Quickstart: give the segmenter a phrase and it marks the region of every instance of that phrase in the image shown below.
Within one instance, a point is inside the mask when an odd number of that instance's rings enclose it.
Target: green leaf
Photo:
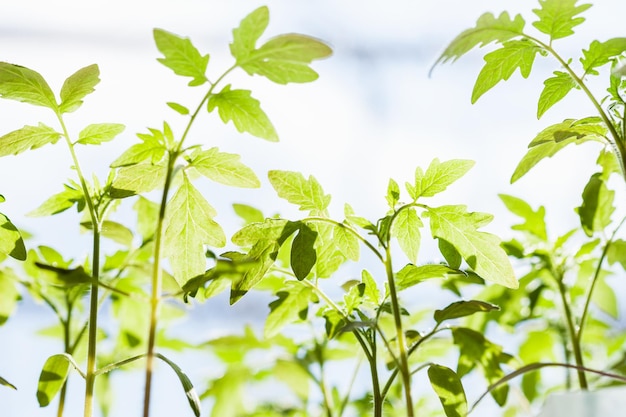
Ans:
[[[25,67],[4,62],[0,62],[0,97],[49,108],[56,112],[58,108],[55,96],[51,89],[43,77],[35,71]]]
[[[317,236],[317,232],[313,231],[310,227],[303,223],[301,223],[297,234],[292,242],[290,260],[290,264],[295,276],[299,280],[305,279],[312,269],[316,262],[317,256],[314,246]]]
[[[550,36],[551,41],[569,36],[574,33],[573,28],[578,25],[584,22],[585,19],[581,17],[574,17],[591,7],[591,4],[585,4],[576,6],[577,0],[539,0],[541,7],[540,9],[533,9],[533,13],[539,17],[539,21],[533,22],[533,26],[543,33]]]
[[[389,206],[391,210],[395,210],[395,207],[399,200],[400,196],[400,190],[397,182],[390,178],[388,183],[386,199]]]
[[[518,224],[511,227],[514,230],[526,231],[539,238],[543,241],[547,241],[547,235],[545,219],[545,209],[542,205],[535,212],[531,206],[522,199],[513,196],[502,194],[498,195],[510,212],[524,219],[524,223]]]
[[[52,128],[40,122],[37,126],[26,126],[0,137],[0,156],[15,155],[30,149],[36,149],[48,144],[54,144],[61,138],[61,134],[57,132]]]
[[[300,222],[293,222],[282,219],[268,218],[261,222],[252,223],[241,229],[233,235],[232,242],[239,246],[245,247],[253,245],[262,240],[268,240],[275,241],[282,245],[285,240],[299,228]]]
[[[270,312],[266,320],[264,330],[264,337],[269,338],[278,335],[283,328],[287,325],[306,318],[309,304],[314,298],[313,290],[309,287],[293,281],[289,281],[285,283],[284,291],[283,289],[276,294],[278,298],[269,304]]]
[[[168,204],[165,221],[164,243],[166,255],[169,259],[175,280],[181,285],[190,279],[205,272],[207,268],[204,246],[223,247],[227,241],[222,228],[213,219],[216,213],[202,195],[191,183],[185,174],[182,185],[176,192]]]
[[[112,221],[106,220],[102,222],[101,228],[101,232],[102,236],[110,239],[114,241],[130,248],[132,246],[133,236],[132,231],[125,226],[119,223]],[[93,230],[93,226],[91,221],[81,222],[81,226],[88,230]]]
[[[174,371],[178,377],[184,390],[190,406],[193,411],[195,416],[199,417],[201,413],[201,406],[200,401],[194,387],[189,378],[181,369],[178,365],[163,355],[161,354],[156,354],[157,357],[169,365]]]
[[[399,211],[395,217],[390,230],[391,236],[397,239],[401,249],[406,255],[410,262],[417,263],[417,259],[420,247],[421,237],[420,228],[424,226],[414,207],[405,207]]]
[[[270,170],[268,174],[269,181],[280,197],[291,203],[299,206],[300,210],[309,211],[313,214],[321,214],[325,213],[331,199],[331,195],[325,195],[321,186],[315,178],[311,176],[306,180],[301,173],[288,171]]]
[[[174,102],[167,102],[166,105],[178,113],[182,115],[189,115],[190,113],[189,109],[186,107],[178,103]]]
[[[189,83],[190,86],[200,86],[208,81],[205,75],[209,60],[209,55],[201,55],[188,38],[179,36],[161,29],[154,29],[153,34],[156,45],[158,49],[165,57],[156,59],[162,64],[171,69],[178,75],[193,78]]]
[[[359,259],[360,253],[359,239],[355,235],[348,225],[342,223],[333,227],[333,239],[339,251],[347,258],[356,262]]]
[[[100,124],[93,124],[89,125],[79,133],[79,138],[77,143],[84,144],[92,144],[96,145],[113,140],[118,135],[125,129],[125,126],[121,124],[107,123],[102,123]]]
[[[228,84],[220,93],[211,95],[208,101],[208,111],[211,112],[216,108],[222,121],[225,123],[232,121],[237,130],[241,133],[246,132],[254,136],[274,142],[278,141],[278,136],[274,127],[265,112],[261,109],[259,101],[252,97],[250,90],[243,90],[239,89],[231,90]]]
[[[607,188],[606,183],[601,179],[602,173],[595,173],[590,178],[582,194],[583,202],[581,206],[574,209],[580,218],[582,228],[587,236],[591,237],[596,232],[602,232],[611,222],[611,216],[615,210],[614,203],[613,205],[615,192]]]
[[[240,162],[240,156],[235,154],[219,152],[218,148],[215,147],[208,150],[199,151],[192,153],[190,164],[204,176],[212,180],[226,185],[249,188],[256,188],[260,187],[260,182],[253,170]]]
[[[20,298],[20,294],[16,285],[19,279],[13,271],[9,269],[0,269],[0,325],[3,325],[11,316],[15,310],[17,303]]]
[[[456,206],[444,206],[436,208],[427,208],[430,219],[431,232],[434,238],[442,239],[454,246],[459,253],[472,269],[483,279],[511,288],[518,288],[518,283],[508,257],[502,247],[500,239],[495,235],[477,230],[491,221],[492,216],[483,213],[467,212],[465,206],[458,205]]]
[[[17,388],[12,384],[8,381],[2,377],[0,375],[0,385],[6,386],[15,390],[17,390]]]
[[[421,197],[431,197],[446,190],[446,188],[460,178],[473,167],[475,161],[467,160],[453,160],[442,162],[435,158],[430,164],[425,173],[417,166],[415,173],[415,182],[412,188],[410,188],[409,192],[414,201]]]
[[[0,254],[9,255],[15,259],[23,261],[27,256],[25,245],[22,237],[19,231],[9,219],[8,217],[1,213],[0,214]]]
[[[253,246],[247,255],[243,256],[237,253],[227,253],[222,255],[226,257],[230,257],[236,261],[245,262],[250,262],[252,266],[246,270],[241,278],[233,281],[231,285],[230,304],[234,304],[246,294],[251,289],[265,277],[265,275],[276,259],[281,244],[275,240],[268,239],[266,240],[258,240]]]
[[[464,273],[456,269],[453,269],[445,265],[439,265],[431,264],[419,266],[408,264],[397,273],[396,280],[396,285],[398,292],[411,287],[425,280],[439,278],[443,279],[447,278],[451,275],[464,275]]]
[[[479,18],[475,27],[464,31],[455,38],[446,48],[435,64],[444,63],[451,59],[453,62],[477,46],[482,47],[491,43],[496,42],[500,43],[522,35],[525,23],[521,15],[518,15],[512,20],[507,12],[504,12],[496,19],[492,13],[485,13]]]
[[[338,247],[335,237],[336,226],[332,224],[315,222],[308,225],[317,233],[317,237],[315,245],[315,249],[317,254],[317,261],[315,265],[315,276],[318,278],[327,278],[332,276],[347,259],[343,252],[343,248]]]
[[[134,165],[143,162],[149,162],[154,165],[160,162],[167,151],[161,132],[155,130],[150,134],[139,134],[137,135],[143,142],[134,145],[129,148],[109,166],[113,168],[121,167],[130,165]]]
[[[93,277],[86,272],[82,266],[75,268],[63,268],[52,265],[48,265],[40,262],[35,262],[35,265],[40,269],[54,273],[55,279],[51,281],[56,285],[67,287],[71,287],[77,285],[89,283],[93,283]]]
[[[375,280],[371,274],[367,270],[363,270],[361,276],[361,280],[365,285],[364,298],[375,306],[379,306],[381,295]]]
[[[561,71],[554,71],[554,77],[549,78],[544,81],[544,88],[541,93],[538,104],[537,119],[541,118],[545,112],[562,99],[573,89],[577,87],[576,83],[569,74]]]
[[[474,103],[484,94],[500,82],[508,80],[518,67],[523,78],[528,78],[536,55],[542,51],[541,47],[528,40],[512,40],[504,43],[501,48],[490,53],[486,54],[484,58],[486,62],[478,76],[472,94],[471,102]]]
[[[64,211],[76,204],[79,213],[85,206],[86,202],[82,190],[76,186],[64,184],[64,189],[63,191],[52,196],[36,209],[28,213],[28,216],[34,217],[47,216],[56,214]]]
[[[232,56],[238,61],[244,61],[256,47],[256,43],[268,26],[269,20],[269,9],[265,6],[261,6],[242,19],[238,28],[233,29],[233,41],[230,45],[230,49]]]
[[[60,113],[69,113],[78,109],[83,103],[84,97],[93,92],[95,86],[100,82],[99,73],[99,69],[97,64],[92,64],[77,71],[65,80],[60,93],[61,103],[59,106]]]
[[[602,42],[595,40],[591,43],[588,50],[583,50],[583,56],[580,60],[586,74],[598,75],[599,74],[595,69],[605,65],[611,62],[621,55],[626,51],[626,38],[615,38]]]
[[[626,271],[626,241],[618,239],[610,243],[607,252],[607,260],[611,266],[616,262],[621,264]]]
[[[285,34],[272,38],[259,48],[251,52],[243,59],[238,59],[238,65],[250,75],[257,74],[263,76],[278,84],[286,84],[290,82],[299,83],[305,83],[317,80],[318,74],[309,65],[313,60],[325,58],[332,54],[332,50],[329,46],[317,39],[299,34]]]
[[[606,128],[600,121],[584,119],[580,120],[566,119],[565,121],[553,125],[545,129],[538,134],[529,145],[529,150],[518,164],[511,178],[512,184],[523,176],[538,163],[545,158],[551,157],[560,150],[571,144],[579,144],[591,141],[606,143],[605,135],[607,131]]]
[[[137,230],[142,237],[143,242],[150,240],[154,235],[158,217],[159,209],[159,205],[143,197],[139,197],[133,207],[137,214]]]
[[[66,354],[58,354],[49,357],[46,361],[40,375],[37,390],[37,399],[40,407],[47,407],[57,394],[65,382],[69,373],[70,361],[70,356]]]
[[[435,393],[438,395],[447,417],[466,417],[468,412],[466,396],[459,376],[452,370],[442,365],[432,364],[428,369],[428,376]]]
[[[438,324],[444,321],[468,316],[480,312],[488,312],[501,309],[499,307],[493,304],[477,300],[471,300],[469,301],[463,301],[453,302],[442,310],[436,310],[433,317]]]
[[[264,216],[261,210],[245,204],[234,203],[233,208],[236,214],[245,221],[246,224],[255,223],[262,223],[264,220]]]
[[[112,198],[124,198],[151,191],[164,185],[165,181],[166,173],[167,168],[163,165],[154,165],[146,163],[122,167],[118,170],[112,183],[110,193]]]

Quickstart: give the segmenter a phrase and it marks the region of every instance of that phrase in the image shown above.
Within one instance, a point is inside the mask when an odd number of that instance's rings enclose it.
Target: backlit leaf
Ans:
[[[499,307],[493,304],[477,300],[472,300],[468,301],[461,301],[455,302],[449,305],[442,310],[435,310],[434,318],[438,324],[444,321],[468,316],[480,312],[487,312],[497,310],[499,310]]]
[[[284,291],[280,291],[276,294],[278,298],[270,303],[270,312],[265,322],[264,333],[265,337],[272,337],[277,335],[287,325],[296,321],[305,319],[307,314],[308,307],[313,297],[313,290],[309,287],[293,281],[288,281],[285,285]]]
[[[617,239],[611,243],[608,249],[607,254],[607,260],[611,266],[616,262],[621,264],[626,271],[626,241],[621,239]]]
[[[425,173],[420,167],[417,167],[415,173],[415,182],[412,189],[411,197],[416,200],[420,197],[431,197],[446,190],[446,188],[464,175],[474,165],[474,161],[466,160],[453,160],[441,162],[435,157],[430,164]]]
[[[16,154],[23,152],[30,149],[35,149],[50,143],[54,144],[61,138],[61,134],[57,132],[52,128],[40,122],[37,126],[26,126],[0,137],[0,156]]]
[[[345,256],[347,258],[354,261],[358,261],[360,254],[360,250],[359,241],[355,234],[348,229],[350,226],[342,224],[340,225],[335,225],[333,232],[333,238],[335,241],[337,247]]]
[[[125,129],[125,126],[121,124],[107,123],[103,123],[99,124],[90,124],[79,133],[79,139],[76,143],[85,144],[92,144],[97,145],[101,143],[111,141]]]
[[[264,220],[264,216],[262,211],[254,207],[245,204],[233,203],[233,208],[236,214],[245,221],[246,224],[255,223],[262,223]]]
[[[442,365],[432,364],[428,369],[428,374],[431,385],[438,396],[444,409],[446,417],[467,417],[467,402],[464,390],[459,376],[452,370]]]
[[[399,211],[394,219],[391,228],[391,236],[396,238],[400,247],[407,257],[413,264],[417,263],[417,259],[421,241],[421,234],[420,229],[423,225],[422,221],[413,207],[407,207]]]
[[[98,65],[92,64],[77,71],[65,80],[60,92],[61,103],[58,110],[62,113],[67,113],[75,111],[82,105],[84,97],[93,92],[96,85],[100,82]]]
[[[55,397],[65,382],[69,373],[70,361],[67,354],[58,354],[49,357],[46,361],[40,375],[37,390],[37,399],[40,407],[46,407]]]
[[[137,136],[141,139],[141,143],[133,145],[129,148],[109,166],[114,168],[137,164],[143,162],[149,162],[156,165],[163,157],[167,151],[164,141],[160,139],[162,135],[157,136],[156,132],[161,133],[156,131],[151,134],[138,134]]]
[[[147,163],[140,164],[122,167],[117,172],[112,184],[110,193],[112,198],[123,198],[132,196],[143,193],[146,193],[164,185],[166,173],[166,167],[162,165],[154,165]]]
[[[280,197],[291,203],[299,206],[300,210],[307,211],[317,214],[325,213],[331,199],[331,195],[325,195],[321,186],[317,180],[312,176],[307,179],[300,173],[296,172],[272,170],[267,174],[270,182]]]
[[[588,9],[592,4],[585,4],[576,6],[577,0],[539,0],[541,7],[540,9],[533,9],[533,13],[539,17],[539,21],[533,22],[533,26],[543,33],[550,35],[551,41],[569,36],[574,33],[573,28],[578,25],[584,22],[584,18],[576,16]]]
[[[110,220],[106,220],[102,222],[101,228],[101,232],[102,236],[110,239],[125,246],[132,247],[133,235],[132,231],[125,226],[119,223]],[[89,221],[83,222],[80,225],[88,230],[93,230],[92,223]]]
[[[51,89],[43,77],[35,71],[25,67],[4,62],[0,62],[0,97],[49,108],[55,111],[58,109],[56,99]]]
[[[364,295],[365,299],[377,307],[380,302],[381,295],[375,280],[371,274],[367,270],[363,270],[361,276],[361,281],[365,284],[365,288]]]
[[[0,269],[0,325],[3,325],[7,321],[14,311],[20,298],[20,294],[16,286],[19,278],[9,269]]]
[[[554,77],[549,78],[544,81],[544,88],[541,93],[538,104],[537,117],[538,119],[542,117],[544,113],[554,105],[565,97],[572,89],[576,88],[577,84],[576,83],[569,74],[561,71],[554,71]]]
[[[602,42],[595,40],[591,43],[588,50],[583,50],[583,56],[580,60],[586,74],[591,74],[598,75],[598,73],[595,69],[607,64],[624,53],[626,50],[626,38],[615,38]]]
[[[23,239],[19,231],[5,214],[0,213],[0,253],[3,254],[8,255],[18,260],[26,260],[27,254]]]
[[[250,188],[256,188],[260,187],[260,182],[253,170],[240,162],[240,155],[234,154],[219,152],[218,148],[215,147],[208,150],[198,151],[192,155],[190,164],[203,175],[212,180],[226,185]]]
[[[273,125],[263,110],[261,109],[259,101],[252,97],[250,91],[241,89],[231,90],[230,86],[226,86],[220,93],[212,95],[208,101],[208,111],[211,112],[216,108],[222,121],[225,123],[231,121],[240,133],[247,132],[254,136],[271,141],[278,141],[278,136]]]
[[[174,102],[167,102],[166,104],[172,109],[178,113],[182,115],[186,115],[190,114],[190,112],[188,108],[178,103]]]
[[[386,198],[388,204],[390,209],[394,210],[397,203],[398,203],[400,196],[400,190],[397,182],[392,179],[390,179],[388,183]]]
[[[524,223],[511,226],[512,230],[517,230],[526,231],[530,233],[546,242],[547,236],[545,218],[545,209],[542,205],[536,211],[532,209],[532,207],[522,199],[513,196],[502,194],[498,195],[510,212],[524,219]]]
[[[267,27],[269,22],[269,11],[266,6],[262,6],[253,11],[242,20],[237,28],[233,29],[233,41],[230,45],[230,50],[233,57],[240,61],[245,60],[256,47],[256,43]]]
[[[76,204],[79,212],[84,208],[86,203],[82,190],[75,186],[65,184],[63,191],[52,196],[36,209],[28,213],[28,216],[34,217],[47,216],[56,214],[64,211]]]
[[[444,279],[451,275],[465,275],[460,271],[449,267],[445,265],[430,264],[417,266],[412,264],[408,264],[397,273],[396,282],[397,290],[400,291],[411,287],[427,279]]]
[[[615,209],[613,203],[615,192],[609,189],[601,178],[602,173],[594,173],[591,177],[584,189],[582,194],[583,202],[581,206],[574,209],[580,218],[582,228],[587,236],[593,236],[594,232],[602,232],[611,222],[611,216]]]
[[[12,389],[17,390],[17,389],[15,386],[5,379],[1,377],[0,378],[0,385],[5,386],[6,386]]]
[[[233,281],[231,286],[230,303],[232,305],[240,299],[251,289],[265,277],[265,275],[276,259],[280,245],[278,241],[271,239],[266,240],[258,240],[253,246],[248,254],[244,255],[236,253],[235,254],[227,253],[222,256],[229,257],[236,261],[252,262],[252,266],[248,268],[240,279]]]
[[[198,86],[203,84],[208,81],[205,74],[209,60],[209,54],[202,56],[188,38],[177,35],[161,29],[154,29],[153,34],[156,45],[158,49],[164,56],[164,58],[157,58],[159,62],[171,69],[178,75],[193,78],[189,83],[190,86]]]

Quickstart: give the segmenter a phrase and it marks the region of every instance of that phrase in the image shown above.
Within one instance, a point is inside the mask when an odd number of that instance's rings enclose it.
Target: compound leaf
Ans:
[[[585,4],[576,6],[577,0],[539,0],[541,7],[540,9],[533,9],[533,13],[539,17],[539,21],[533,22],[533,26],[543,33],[549,35],[552,41],[572,35],[574,27],[583,23],[585,19],[581,17],[574,17],[591,7],[591,4]]]
[[[580,60],[586,74],[591,74],[598,75],[598,73],[595,69],[609,63],[615,59],[615,57],[622,55],[626,50],[626,38],[615,38],[602,42],[595,40],[591,43],[588,50],[583,50],[583,56]]]
[[[547,237],[545,218],[545,209],[542,205],[535,212],[528,203],[521,199],[513,196],[503,194],[499,194],[500,198],[511,213],[523,218],[526,222],[510,227],[514,230],[526,231],[530,233],[544,241],[546,241]]]

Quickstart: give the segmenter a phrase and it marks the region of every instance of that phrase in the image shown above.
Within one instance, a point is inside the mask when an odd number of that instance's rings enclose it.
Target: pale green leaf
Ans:
[[[434,313],[434,318],[438,324],[444,321],[468,316],[480,312],[488,312],[496,310],[499,310],[499,307],[493,304],[477,300],[471,300],[469,301],[458,301],[450,304],[442,310],[436,310]]]
[[[541,93],[538,103],[537,118],[541,118],[545,112],[562,99],[573,89],[577,87],[576,83],[569,74],[561,71],[554,71],[554,77],[549,78],[544,81],[544,88]]]
[[[212,180],[226,185],[249,188],[256,188],[260,187],[260,182],[252,169],[240,162],[240,155],[220,152],[217,147],[207,150],[195,152],[191,157],[190,165],[203,175]]]
[[[262,211],[254,207],[245,204],[233,203],[233,208],[236,214],[245,221],[246,224],[255,223],[262,223],[265,218]]]
[[[232,238],[232,242],[242,247],[254,245],[258,240],[269,240],[276,241],[282,244],[286,238],[295,232],[299,227],[300,222],[292,222],[282,219],[268,218],[261,222],[254,222],[246,226],[235,233]]]
[[[358,261],[360,253],[359,239],[355,236],[354,232],[348,229],[348,225],[341,224],[335,226],[333,230],[333,238],[338,249],[349,259],[353,261]]]
[[[4,62],[0,62],[0,97],[49,108],[57,112],[58,106],[53,92],[43,77],[35,71],[25,67]]]
[[[609,189],[601,177],[602,173],[594,173],[591,177],[584,189],[582,194],[583,202],[581,206],[574,209],[580,218],[582,228],[587,236],[593,236],[594,232],[602,232],[611,222],[611,216],[615,210],[614,203],[613,205],[615,192]]]
[[[396,276],[396,285],[398,292],[411,287],[427,279],[445,279],[452,275],[464,275],[464,273],[456,269],[453,269],[445,265],[434,264],[430,264],[418,266],[412,264],[408,264],[399,271]]]
[[[504,249],[500,246],[501,242],[497,236],[486,232],[478,231],[478,228],[490,222],[491,216],[483,213],[467,212],[465,206],[444,206],[436,208],[428,208],[432,237],[442,239],[454,246],[459,253],[471,268],[483,279],[503,285],[510,288],[517,288],[518,284],[513,269]]]
[[[116,171],[116,175],[113,181],[110,193],[112,198],[123,198],[143,193],[146,193],[164,185],[166,173],[166,167],[162,165],[154,165],[147,163],[140,164],[123,167]]]
[[[591,74],[598,75],[598,73],[595,69],[612,62],[617,57],[621,56],[626,50],[626,38],[614,38],[603,42],[595,40],[591,43],[588,50],[583,50],[583,56],[580,60],[586,74]]]
[[[43,146],[47,144],[54,144],[61,138],[61,134],[57,132],[52,128],[40,122],[37,126],[26,126],[0,137],[0,156],[16,154],[23,152],[30,149],[35,149]]]
[[[619,309],[617,297],[614,289],[606,283],[604,277],[601,277],[596,280],[592,297],[593,303],[602,311],[617,320],[619,316]]]
[[[178,75],[193,78],[189,83],[190,86],[200,86],[208,81],[205,74],[209,60],[209,55],[201,55],[188,38],[179,36],[170,32],[160,29],[154,29],[153,34],[156,45],[158,49],[164,56],[164,58],[158,58],[159,62],[171,69]]]
[[[441,365],[433,364],[428,367],[428,374],[431,385],[438,396],[444,409],[446,417],[466,417],[468,410],[466,396],[459,376],[453,370]]]
[[[237,253],[228,253],[222,255],[237,261],[250,263],[251,265],[245,272],[241,278],[233,281],[231,286],[230,303],[232,305],[240,299],[251,289],[264,278],[267,272],[276,259],[281,243],[276,240],[271,239],[261,239],[256,242],[245,256]],[[285,239],[291,234],[292,233],[285,233]]]
[[[308,224],[317,233],[317,237],[315,245],[315,249],[317,254],[317,261],[315,267],[315,276],[318,278],[327,278],[332,276],[347,259],[343,252],[339,249],[334,237],[334,226],[330,224],[317,222]]]
[[[420,228],[424,226],[414,207],[406,207],[397,212],[391,227],[391,236],[396,238],[400,247],[411,263],[416,264],[420,247],[421,239],[421,235]]]
[[[278,136],[274,127],[265,112],[261,109],[259,101],[252,97],[250,90],[231,90],[230,86],[226,86],[220,93],[211,95],[208,101],[208,111],[211,112],[216,108],[222,121],[225,123],[232,121],[234,125],[240,133],[247,132],[254,136],[271,141],[278,141]]]
[[[49,357],[46,361],[40,375],[37,390],[37,399],[40,407],[46,407],[55,397],[65,382],[69,373],[70,361],[70,357],[66,354],[58,354]]]
[[[181,286],[190,279],[205,272],[207,268],[204,245],[216,247],[223,247],[226,242],[224,233],[218,223],[213,220],[216,214],[215,210],[209,204],[202,195],[191,183],[184,174],[183,183],[169,202],[165,220],[164,242],[166,255],[170,262],[175,279]]]
[[[20,298],[20,294],[16,285],[18,282],[18,277],[11,269],[0,269],[0,325],[3,325],[11,316],[17,307],[17,303]]]
[[[101,235],[114,241],[130,248],[132,246],[133,236],[134,238],[132,231],[125,226],[117,222],[106,220],[102,222],[101,229]],[[81,226],[88,230],[93,230],[92,223],[89,221],[85,222],[81,222]]]
[[[167,151],[164,141],[153,132],[153,134],[138,134],[138,136],[142,141],[141,143],[135,144],[129,148],[109,166],[114,168],[137,164],[143,162],[149,162],[152,164],[156,164],[160,162]]]
[[[388,185],[387,189],[386,200],[390,209],[394,210],[397,203],[398,203],[400,196],[400,190],[397,182],[392,179],[389,179]]]
[[[306,318],[309,304],[312,300],[313,294],[313,290],[309,287],[293,281],[285,282],[285,288],[277,293],[278,298],[270,303],[270,312],[266,320],[264,330],[264,336],[268,338],[276,336],[287,325]]]
[[[541,47],[528,40],[515,40],[506,42],[500,49],[486,54],[484,58],[486,62],[478,76],[472,93],[471,102],[474,103],[484,94],[500,82],[508,80],[518,67],[523,78],[528,78],[536,55],[542,50]]]
[[[533,22],[533,26],[543,33],[549,35],[552,40],[560,39],[572,35],[574,27],[583,23],[585,19],[581,17],[575,17],[592,6],[591,4],[575,5],[579,0],[539,0],[541,7],[540,9],[533,9],[533,13],[539,17],[539,21]]]
[[[101,143],[111,141],[125,129],[125,126],[121,124],[109,123],[103,123],[99,124],[90,124],[79,133],[79,138],[77,143],[84,144],[92,144],[97,145]]]
[[[607,260],[611,266],[616,262],[621,264],[626,271],[626,241],[618,239],[610,243],[607,253]]]
[[[79,212],[84,208],[86,204],[82,190],[75,186],[65,184],[63,191],[52,196],[36,209],[28,213],[28,216],[37,217],[53,215],[64,211],[76,204]]]
[[[280,197],[291,203],[299,206],[300,210],[307,211],[317,214],[325,213],[331,199],[331,195],[325,195],[323,189],[317,180],[311,175],[307,180],[301,173],[288,171],[271,170],[268,174],[269,181]]]
[[[137,214],[137,230],[142,237],[143,243],[149,240],[154,236],[155,230],[154,230],[157,223],[159,209],[159,205],[145,198],[140,196],[137,200],[133,207]]]
[[[267,27],[269,22],[269,9],[265,6],[261,6],[249,14],[242,20],[237,28],[233,29],[233,41],[230,45],[230,50],[233,57],[238,61],[245,60],[252,51],[256,49],[256,43]]]
[[[227,369],[222,376],[212,381],[209,389],[206,394],[214,398],[214,403],[211,412],[210,417],[239,417],[245,414],[245,409],[244,388],[253,377],[250,370],[242,365],[236,365]]]
[[[188,108],[178,103],[174,102],[167,102],[166,105],[178,113],[182,115],[186,115],[190,114],[190,112]]]
[[[468,160],[452,160],[441,162],[435,157],[430,164],[425,173],[417,166],[415,173],[415,182],[413,185],[412,192],[410,191],[411,196],[415,201],[420,197],[431,197],[446,190],[446,188],[460,178],[474,166],[474,161]]]
[[[532,209],[532,207],[522,199],[513,196],[502,194],[498,195],[510,212],[524,219],[524,223],[518,224],[511,227],[514,230],[526,231],[545,241],[547,240],[547,235],[545,219],[545,209],[542,205],[536,211]]]
[[[75,111],[82,105],[84,97],[93,92],[96,85],[100,82],[98,65],[92,64],[77,71],[65,80],[60,92],[61,103],[58,110],[62,113],[67,113]]]
[[[23,239],[19,231],[5,214],[0,213],[0,254],[8,255],[18,260],[26,260],[27,254]]]
[[[371,274],[367,270],[363,270],[361,276],[361,281],[365,284],[365,288],[364,295],[365,299],[371,303],[377,306],[380,302],[381,295],[375,280]]]

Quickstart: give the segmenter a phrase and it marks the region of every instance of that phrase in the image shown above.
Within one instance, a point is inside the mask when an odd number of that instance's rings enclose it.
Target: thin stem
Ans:
[[[566,288],[562,281],[562,276],[557,277],[557,282],[562,302],[569,334],[571,339],[573,352],[578,371],[578,377],[580,388],[583,390],[588,390],[588,384],[584,370],[584,364],[581,347],[580,340],[576,331],[571,310],[569,306],[569,303],[566,297]]]

